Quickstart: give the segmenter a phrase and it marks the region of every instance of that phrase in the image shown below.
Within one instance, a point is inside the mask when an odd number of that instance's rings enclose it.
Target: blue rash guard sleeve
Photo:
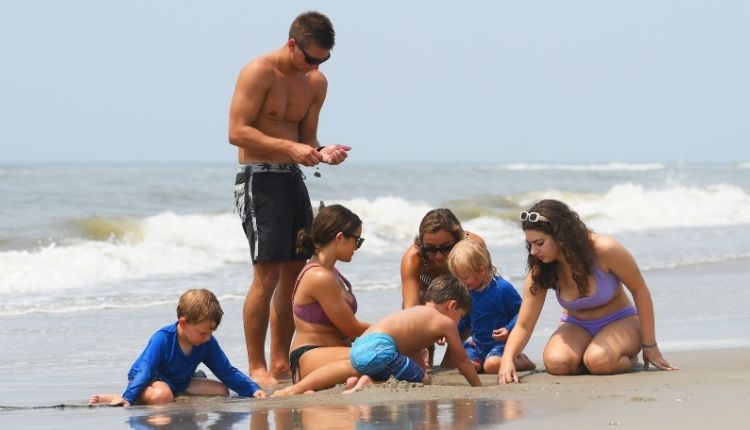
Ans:
[[[216,339],[213,336],[206,345],[206,353],[203,361],[219,380],[230,389],[241,396],[252,397],[255,392],[261,389],[253,380],[236,368],[232,366],[226,355],[220,347]]]

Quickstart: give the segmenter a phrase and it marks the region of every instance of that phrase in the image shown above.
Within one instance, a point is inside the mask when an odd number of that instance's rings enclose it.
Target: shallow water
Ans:
[[[454,399],[417,402],[309,406],[297,408],[279,408],[268,410],[248,412],[219,410],[206,411],[204,406],[197,411],[178,406],[155,408],[136,407],[128,409],[99,407],[95,408],[70,406],[53,408],[0,410],[0,419],[6,428],[59,428],[62,420],[67,423],[66,427],[81,429],[122,428],[129,426],[134,429],[197,429],[228,430],[233,429],[272,430],[303,429],[307,430],[382,429],[487,429],[500,428],[503,423],[523,418],[525,411],[523,402],[512,400],[486,399]],[[221,403],[212,403],[220,407]]]

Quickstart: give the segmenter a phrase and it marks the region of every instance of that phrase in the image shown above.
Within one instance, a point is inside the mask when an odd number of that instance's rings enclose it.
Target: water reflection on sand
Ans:
[[[309,406],[297,408],[279,408],[265,411],[245,412],[218,411],[214,412],[161,411],[130,417],[129,424],[136,429],[188,429],[225,430],[232,429],[267,430],[288,430],[297,429],[316,430],[393,429],[413,429],[417,430],[490,428],[505,422],[521,418],[524,414],[522,402],[513,400],[479,399],[451,399],[398,403]]]

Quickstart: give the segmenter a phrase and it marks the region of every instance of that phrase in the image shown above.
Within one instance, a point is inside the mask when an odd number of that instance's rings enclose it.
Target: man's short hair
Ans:
[[[328,17],[316,11],[309,11],[299,15],[292,23],[289,30],[289,39],[293,39],[304,48],[308,47],[312,44],[316,45],[322,49],[331,50],[335,43],[335,32],[331,22]]]

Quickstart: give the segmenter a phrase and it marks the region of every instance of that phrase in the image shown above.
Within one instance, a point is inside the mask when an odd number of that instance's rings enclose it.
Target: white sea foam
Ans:
[[[0,277],[0,292],[39,292],[89,286],[131,279],[140,279],[162,275],[200,273],[215,269],[228,263],[241,261],[248,256],[247,245],[236,217],[231,214],[217,215],[176,215],[172,213],[164,213],[140,220],[136,225],[137,230],[121,239],[95,240],[78,240],[66,245],[52,244],[36,250],[8,251],[0,253],[0,264],[4,269]]]
[[[720,184],[701,188],[678,186],[648,189],[636,184],[629,183],[615,186],[602,196],[572,196],[564,200],[569,204],[595,229],[610,232],[710,226],[727,226],[745,224],[750,224],[750,195],[739,187]]]
[[[388,242],[394,245],[412,239],[416,234],[420,219],[430,210],[434,208],[427,203],[423,202],[410,203],[401,197],[382,197],[372,200],[359,198],[329,203],[340,203],[355,212],[363,221],[365,232],[372,232],[381,239],[380,244],[389,249]],[[370,236],[368,233],[368,247],[370,247]]]
[[[248,247],[236,215],[229,213],[218,215],[182,215],[166,212],[154,216],[116,223],[118,238],[91,240],[88,235],[73,241],[55,243],[41,248],[0,252],[0,293],[31,293],[79,288],[164,276],[170,277],[212,272],[229,265],[247,262],[249,258]],[[495,210],[491,214],[463,220],[464,227],[483,236],[491,247],[520,243],[517,216],[518,210],[527,207],[534,200],[545,197],[562,199],[580,213],[586,223],[600,233],[640,232],[657,229],[692,228],[731,226],[750,224],[750,195],[739,187],[721,184],[702,187],[665,186],[660,188],[647,188],[641,185],[625,183],[613,187],[603,194],[588,194],[564,193],[554,190],[512,196],[508,201],[518,206]],[[416,234],[419,221],[432,206],[424,202],[411,202],[399,197],[382,197],[373,199],[359,198],[339,201],[363,218],[366,244],[359,253],[388,256],[388,260],[398,261],[400,255]],[[743,258],[747,255],[702,253],[670,264],[696,264],[730,258]]]

